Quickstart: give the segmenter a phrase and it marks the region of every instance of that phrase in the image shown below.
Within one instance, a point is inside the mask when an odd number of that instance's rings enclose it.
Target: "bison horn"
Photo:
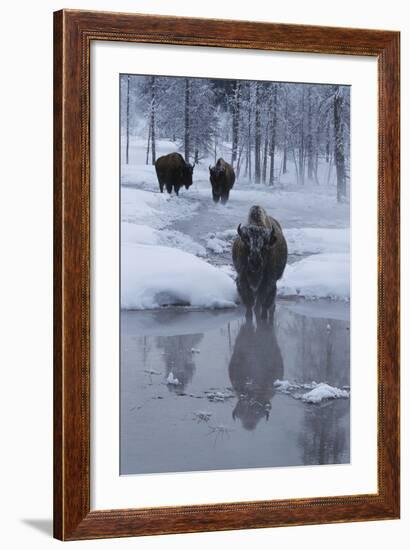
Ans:
[[[212,169],[211,166],[212,165],[209,165],[209,169],[210,173]]]
[[[238,233],[241,238],[242,238],[243,232],[242,234],[241,224],[239,224],[237,230]]]

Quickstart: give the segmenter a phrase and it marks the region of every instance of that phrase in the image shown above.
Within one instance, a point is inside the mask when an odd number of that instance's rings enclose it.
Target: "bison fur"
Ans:
[[[235,173],[231,165],[225,162],[223,158],[219,158],[214,167],[209,166],[210,177],[210,181],[212,188],[212,196],[215,203],[221,202],[223,205],[229,200],[229,194],[235,182]]]
[[[279,222],[267,214],[261,206],[252,206],[249,212],[247,224],[243,226],[239,224],[237,231],[238,235],[234,241],[232,251],[233,264],[237,273],[236,281],[238,292],[246,308],[246,318],[252,318],[254,308],[256,316],[266,320],[273,311],[276,296],[277,282],[282,276],[286,266],[288,253],[287,244]]]
[[[187,190],[192,184],[192,179],[194,166],[186,162],[182,155],[178,153],[172,153],[158,158],[155,163],[155,167],[161,194],[165,188],[169,194],[174,190],[177,196],[179,193],[180,188],[184,186]]]

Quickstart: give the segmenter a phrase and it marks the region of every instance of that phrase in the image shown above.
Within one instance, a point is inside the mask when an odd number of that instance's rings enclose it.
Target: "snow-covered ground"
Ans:
[[[350,294],[350,259],[348,253],[329,253],[308,256],[300,261],[287,266],[283,278],[278,284],[278,292],[280,296],[291,296],[295,295],[302,296],[306,298],[327,298],[349,300]]]
[[[290,258],[283,279],[278,283],[279,295],[285,297],[292,296],[348,300],[350,295],[350,250],[349,205],[336,203],[334,186],[312,185],[299,186],[291,183],[271,188],[239,178],[234,187],[227,206],[212,203],[208,167],[213,159],[207,159],[194,168],[194,184],[187,190],[181,189],[179,197],[160,193],[154,167],[146,164],[130,164],[121,166],[121,225],[122,305],[123,309],[147,309],[174,304],[206,308],[234,307],[238,301],[230,255],[231,246],[239,223],[245,223],[250,206],[260,204],[281,223],[288,243]],[[134,140],[134,155],[130,158],[142,162],[145,141]],[[158,156],[176,149],[176,143],[163,141],[158,144]]]
[[[236,289],[234,281],[222,271],[194,255],[175,248],[153,245],[125,243],[122,250],[121,277],[122,299],[122,307],[126,309],[151,309],[169,305],[189,305],[195,307],[212,308],[235,307]]]

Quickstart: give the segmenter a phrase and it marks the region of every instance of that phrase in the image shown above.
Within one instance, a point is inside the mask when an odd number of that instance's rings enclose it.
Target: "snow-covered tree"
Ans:
[[[339,201],[346,199],[349,178],[350,146],[350,96],[348,86],[312,84],[230,80],[181,77],[121,75],[121,125],[125,163],[132,162],[130,144],[135,135],[146,140],[146,162],[154,163],[157,156],[157,141],[166,139],[174,142],[187,161],[198,163],[205,159],[215,161],[221,156],[230,161],[236,171],[238,186],[242,177],[256,183],[275,186],[286,176],[298,184],[335,185],[335,195]]]

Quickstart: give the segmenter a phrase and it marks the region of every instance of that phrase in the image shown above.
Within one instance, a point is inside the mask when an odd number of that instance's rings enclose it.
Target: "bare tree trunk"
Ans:
[[[149,155],[150,149],[151,131],[151,124],[149,124],[148,129],[148,137],[147,144],[146,161],[147,166],[149,163]]]
[[[239,152],[237,161],[236,172],[236,179],[239,179],[240,173],[241,172],[242,156],[244,146],[242,142]]]
[[[156,102],[156,77],[152,75],[151,80],[151,146],[152,160],[152,164],[155,164],[156,159],[155,126]]]
[[[333,167],[333,156],[330,151],[330,153],[328,163],[327,177],[326,182],[328,186],[330,184],[332,167]]]
[[[190,151],[190,81],[188,77],[185,80],[185,135],[184,139],[185,145],[185,161],[189,163]]]
[[[251,88],[249,88],[249,95],[248,118],[248,152],[247,161],[248,175],[248,179],[251,180],[252,178],[252,117],[251,94]]]
[[[342,119],[343,97],[339,86],[334,86],[334,93],[333,109],[334,119],[334,153],[336,166],[337,184],[337,199],[339,203],[346,198],[345,162],[343,128]]]
[[[270,168],[269,185],[274,186],[274,174],[275,160],[276,138],[277,112],[277,87],[276,83],[274,87],[273,100],[273,113],[271,133],[270,148]]]
[[[305,155],[305,145],[304,122],[304,116],[305,90],[304,87],[302,91],[301,104],[301,111],[300,109],[301,114],[300,127],[299,149],[298,160],[299,160],[298,179],[300,184],[304,186],[304,175],[305,169],[304,171]]]
[[[326,135],[326,163],[330,162],[329,161],[330,155],[330,117],[329,117],[327,122]]]
[[[262,174],[262,179],[263,183],[266,183],[267,169],[268,148],[269,142],[270,125],[270,121],[271,113],[269,112],[268,118],[269,116],[268,122],[266,125],[265,131],[265,135],[263,153]]]
[[[130,75],[127,75],[127,93],[126,114],[126,164],[129,164],[129,140],[130,118]]]
[[[317,185],[319,185],[318,170],[319,157],[319,153],[317,149],[316,148],[314,163],[314,169],[313,173],[314,177],[314,180]]]
[[[296,176],[298,183],[300,178],[299,174],[299,170],[298,163],[296,157],[295,150],[293,147],[292,151],[295,168]]]
[[[236,80],[235,82],[234,93],[233,109],[232,120],[232,148],[231,163],[233,167],[237,158],[238,146],[239,127],[240,115],[240,81]]]
[[[287,144],[288,138],[287,134],[288,132],[288,93],[286,87],[285,90],[285,139],[283,153],[283,162],[282,173],[285,174],[287,173],[287,154],[288,142]]]
[[[261,179],[261,130],[260,107],[260,100],[261,102],[260,93],[260,83],[256,81],[256,87],[255,94],[256,92],[255,105],[255,183],[260,183]]]
[[[308,99],[307,97],[308,105],[308,109],[307,132],[307,159],[308,179],[312,180],[314,176],[314,156],[313,152],[312,117],[312,89],[310,85],[308,88]]]

